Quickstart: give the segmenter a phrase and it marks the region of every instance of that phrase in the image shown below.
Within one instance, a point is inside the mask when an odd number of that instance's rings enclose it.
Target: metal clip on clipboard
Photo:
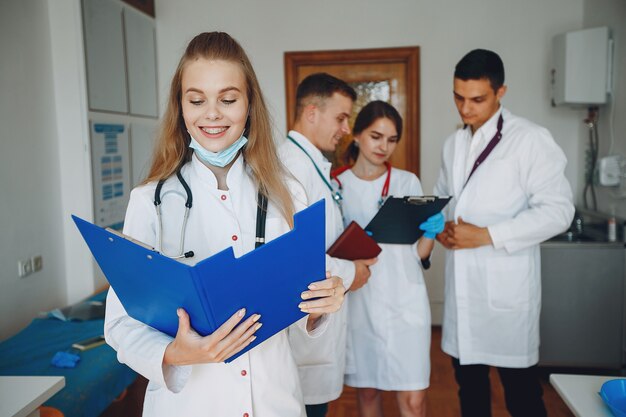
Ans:
[[[410,196],[406,197],[406,202],[410,204],[417,205],[426,205],[426,204],[434,202],[439,197],[435,196]]]

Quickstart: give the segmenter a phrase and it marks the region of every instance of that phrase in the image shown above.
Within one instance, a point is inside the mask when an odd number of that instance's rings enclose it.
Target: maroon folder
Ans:
[[[382,250],[375,240],[370,237],[356,222],[352,221],[344,231],[328,250],[327,254],[333,257],[347,260],[368,259],[376,257]]]

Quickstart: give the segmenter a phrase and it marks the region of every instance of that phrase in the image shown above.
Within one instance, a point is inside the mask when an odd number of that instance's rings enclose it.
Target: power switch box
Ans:
[[[599,168],[599,177],[600,185],[605,186],[616,186],[620,185],[621,169],[620,162],[621,164],[621,157],[618,155],[610,155],[612,156],[607,156],[600,159]]]
[[[36,256],[33,256],[31,259],[33,270],[33,272],[36,272],[41,270],[43,266],[43,262],[41,254]]]
[[[32,274],[33,270],[33,266],[30,258],[22,261],[18,261],[18,275],[20,278],[25,277],[28,275]]]

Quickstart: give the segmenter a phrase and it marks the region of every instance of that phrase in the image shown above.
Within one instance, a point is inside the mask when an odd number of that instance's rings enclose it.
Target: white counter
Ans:
[[[600,389],[603,383],[609,380],[621,378],[616,376],[602,376],[580,375],[558,374],[550,374],[550,382],[558,393],[574,414],[578,417],[614,417],[610,410],[605,404],[599,394]]]
[[[35,416],[39,416],[39,412],[38,407],[59,391],[65,386],[65,378],[61,376],[0,376],[0,416],[26,417]]]

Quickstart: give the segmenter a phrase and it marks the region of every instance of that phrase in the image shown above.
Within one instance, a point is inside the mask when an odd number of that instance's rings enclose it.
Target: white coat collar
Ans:
[[[499,117],[503,112],[503,107],[504,106],[500,105],[497,111],[475,132],[473,136],[471,134],[471,130],[468,125],[467,131],[472,139],[476,139],[480,138],[485,139],[488,141],[494,136],[497,130],[497,124]]]
[[[191,162],[191,166],[194,176],[198,178],[202,182],[208,185],[210,189],[217,189],[217,180],[212,171],[199,160],[199,159],[194,152]],[[241,151],[227,173],[226,182],[229,189],[237,187],[241,182],[241,180],[246,171],[244,157]]]
[[[320,168],[324,167],[328,164],[330,167],[330,162],[325,158],[323,154],[307,137],[300,133],[294,130],[290,130],[288,135],[297,141],[304,149],[310,156],[313,160]]]

